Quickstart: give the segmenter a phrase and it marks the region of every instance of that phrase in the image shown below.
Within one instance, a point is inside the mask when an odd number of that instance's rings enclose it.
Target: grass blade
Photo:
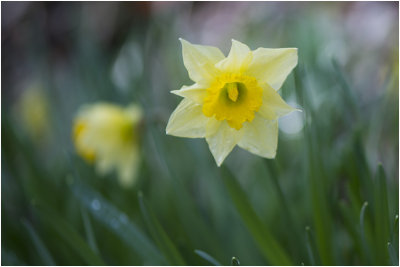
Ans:
[[[354,92],[347,81],[343,72],[336,59],[332,59],[332,63],[337,77],[342,89],[343,89],[343,99],[344,99],[349,103],[347,103],[353,110],[354,114],[358,117],[359,117],[359,110],[357,104],[356,97]]]
[[[221,266],[222,264],[220,263],[214,258],[207,253],[201,250],[196,249],[194,252],[198,255],[205,260],[209,262],[215,266]]]
[[[99,254],[99,252],[97,244],[93,231],[91,223],[88,215],[86,211],[82,207],[81,209],[81,213],[83,221],[87,239],[87,241],[92,250],[98,254]]]
[[[269,177],[273,184],[280,200],[281,205],[283,209],[282,216],[284,220],[286,227],[293,231],[287,231],[288,238],[289,238],[293,241],[289,242],[291,251],[299,251],[300,256],[306,251],[303,251],[303,246],[298,244],[303,244],[304,240],[300,234],[299,225],[294,220],[286,197],[282,189],[282,187],[278,178],[279,177],[278,173],[279,173],[278,165],[276,161],[272,161],[267,159],[263,160],[266,164],[269,173]],[[295,239],[299,243],[294,242]]]
[[[253,239],[257,242],[263,255],[271,265],[292,265],[291,261],[286,252],[279,244],[270,232],[266,226],[264,226],[262,222],[253,209],[250,204],[245,193],[232,174],[226,167],[222,166],[221,168],[222,174],[222,178],[234,203],[236,208],[247,228],[252,235]]]
[[[79,185],[75,180],[75,184],[71,188],[74,194],[84,207],[86,207],[96,220],[103,224],[118,236],[122,240],[140,254],[143,260],[147,263],[158,265],[166,264],[165,258],[163,256],[154,245],[140,229],[132,222],[128,218],[125,214],[121,212],[99,194],[93,191],[87,186],[81,183]]]
[[[387,245],[388,249],[388,252],[390,257],[391,265],[396,266],[400,265],[399,264],[399,261],[395,250],[393,246],[389,241]]]
[[[173,199],[179,211],[178,215],[186,232],[190,234],[189,237],[195,246],[196,247],[206,247],[218,255],[223,255],[223,250],[215,236],[209,234],[209,226],[204,219],[204,217],[200,216],[199,208],[193,200],[192,196],[190,196],[182,181],[171,166],[170,158],[166,150],[165,145],[155,127],[149,127],[149,133],[150,141],[152,144],[164,171],[164,175],[172,182],[174,193],[177,197]],[[192,231],[193,227],[197,231]]]
[[[362,236],[364,236],[364,225],[365,211],[368,205],[368,202],[364,202],[360,212],[360,224]],[[365,240],[365,237],[363,237],[363,240]]]
[[[391,243],[394,244],[396,250],[397,249],[398,251],[399,235],[399,223],[398,225],[399,220],[399,216],[397,214],[395,217],[394,223],[392,229],[391,239]]]
[[[89,265],[105,265],[102,259],[97,256],[84,240],[74,228],[68,223],[59,217],[53,212],[49,210],[43,208],[38,211],[41,219],[57,233],[71,248],[77,254]]]
[[[1,265],[4,266],[26,266],[28,265],[19,258],[14,251],[11,251],[4,249],[4,246],[2,246],[1,251]]]
[[[156,241],[160,250],[163,251],[164,255],[169,261],[170,265],[187,265],[178,250],[165,232],[151,209],[144,198],[142,192],[139,192],[138,196],[139,200],[140,207],[142,214],[149,229],[151,234]]]
[[[392,236],[393,240],[396,238],[398,238],[399,232],[399,224],[398,226],[399,219],[399,215],[397,215],[396,214],[395,219],[393,226]]]
[[[388,256],[388,251],[386,247],[387,243],[390,239],[389,240],[390,229],[389,216],[387,194],[386,181],[386,177],[385,173],[381,164],[378,164],[377,176],[375,180],[375,188],[374,197],[375,203],[374,207],[374,211],[375,235],[375,240],[376,262],[377,265],[383,265],[388,264],[387,260]]]
[[[315,247],[311,233],[311,230],[309,226],[308,226],[305,228],[306,232],[306,245],[309,258],[310,262],[311,265],[314,266],[316,265],[315,254]]]
[[[368,206],[368,202],[364,202],[360,212],[360,234],[361,244],[363,256],[364,260],[365,258],[369,264],[370,260],[370,256],[368,248],[367,243],[365,236],[365,228],[364,224],[365,218],[365,213],[366,209]]]
[[[33,227],[30,223],[30,222],[24,219],[22,223],[27,230],[39,255],[42,260],[44,265],[51,266],[52,266],[56,265],[50,253],[41,239]]]
[[[313,144],[313,140],[317,139],[317,137],[313,130],[306,127],[305,130],[305,135],[307,142],[307,155],[309,162],[309,171],[308,178],[310,185],[311,199],[313,214],[314,224],[316,235],[316,243],[319,253],[323,265],[333,265],[332,246],[332,238],[331,234],[332,230],[331,220],[329,211],[329,207],[326,198],[324,180],[320,178],[324,176],[322,166],[320,162],[321,158],[317,157],[317,153]]]
[[[240,262],[238,258],[234,257],[232,257],[231,264],[233,266],[240,266]]]
[[[363,256],[363,246],[360,235],[360,231],[359,222],[358,223],[359,218],[353,218],[355,217],[352,211],[352,208],[349,207],[343,199],[339,203],[339,209],[342,219],[343,219],[343,223],[348,233],[351,237],[354,242],[355,250],[356,254]],[[367,265],[368,261],[364,256],[362,259],[362,263],[363,265]]]

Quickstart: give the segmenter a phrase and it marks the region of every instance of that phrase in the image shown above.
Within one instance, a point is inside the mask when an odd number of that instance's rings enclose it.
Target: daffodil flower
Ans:
[[[137,105],[131,105],[126,108],[123,108],[116,105],[105,103],[97,103],[90,105],[85,105],[79,111],[74,121],[73,138],[77,152],[81,156],[87,161],[96,165],[96,170],[103,175],[109,173],[115,169],[117,172],[121,185],[126,186],[131,186],[136,180],[139,161],[139,147],[138,124],[142,117],[142,111]]]
[[[290,72],[298,63],[297,48],[281,48],[277,49],[261,48],[251,51],[248,46],[236,40],[232,40],[232,46],[227,58],[217,47],[198,45],[194,45],[180,38],[182,44],[184,64],[190,77],[194,84],[171,92],[184,98],[172,114],[166,128],[166,133],[175,136],[193,138],[205,138],[218,166],[220,166],[224,160],[236,145],[250,152],[265,158],[274,158],[276,154],[278,138],[278,118],[291,112],[295,109],[286,104],[277,92]]]
[[[49,114],[49,104],[48,99],[45,93],[40,84],[34,83],[24,91],[21,96],[16,107],[16,111],[19,116],[22,120],[23,125],[32,138],[36,141],[43,140],[50,137],[51,131],[49,124],[50,117]]]

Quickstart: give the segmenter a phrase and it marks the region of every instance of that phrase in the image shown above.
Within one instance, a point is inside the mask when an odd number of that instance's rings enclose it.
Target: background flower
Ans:
[[[97,171],[101,174],[107,174],[116,168],[120,183],[124,186],[130,186],[136,181],[138,168],[140,159],[139,153],[140,141],[139,123],[142,118],[142,110],[136,105],[131,105],[124,109],[118,106],[106,103],[95,103],[97,104],[86,105],[81,108],[74,121],[73,138],[77,151],[81,156],[89,162],[95,162]]]
[[[14,111],[20,120],[22,125],[34,140],[36,143],[44,139],[49,137],[50,133],[50,126],[49,107],[48,98],[41,85],[37,82],[31,82],[27,88],[23,91],[18,101]]]

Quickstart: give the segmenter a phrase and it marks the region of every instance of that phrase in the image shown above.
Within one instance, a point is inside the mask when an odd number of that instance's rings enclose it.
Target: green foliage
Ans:
[[[155,216],[146,202],[141,192],[139,192],[139,201],[141,210],[146,224],[149,229],[151,234],[156,241],[160,249],[163,253],[169,260],[170,265],[186,265],[185,262],[179,252],[165,232]]]
[[[52,266],[50,265],[55,265],[55,263],[53,259],[48,250],[43,243],[43,242],[38,235],[35,230],[29,222],[25,221],[23,223],[29,234],[36,248],[38,253],[43,261],[43,265]]]
[[[198,255],[204,259],[208,262],[214,265],[215,266],[221,266],[222,264],[220,263],[215,259],[207,253],[203,251],[199,250],[195,250],[194,252]]]
[[[239,261],[236,257],[232,257],[232,264],[230,265],[235,266],[240,266],[240,262]]]
[[[72,191],[84,207],[88,209],[94,217],[96,219],[110,230],[114,232],[119,238],[134,249],[143,260],[143,262],[150,263],[155,265],[160,264],[165,264],[166,262],[164,258],[155,246],[143,232],[141,229],[128,219],[127,215],[121,212],[110,203],[109,203],[102,197],[98,194],[79,182],[77,182],[72,187]]]
[[[398,39],[398,23],[388,23],[377,36],[373,30],[361,39],[363,22],[355,26],[352,19],[362,16],[345,4],[337,3],[300,4],[296,3],[171,3],[172,9],[159,3],[102,3],[50,6],[44,4],[28,5],[7,13],[13,6],[10,2],[2,3],[4,18],[2,101],[2,265],[339,265],[399,265],[398,176]],[[245,42],[253,49],[259,47],[298,47],[299,63],[280,90],[283,99],[303,110],[281,120],[277,155],[275,159],[263,159],[236,148],[218,169],[205,141],[166,136],[165,129],[169,116],[181,99],[169,92],[191,83],[183,65],[178,37],[197,43],[218,45],[226,55],[232,38]],[[122,105],[137,102],[144,108],[144,120],[141,126],[141,163],[137,182],[132,188],[121,187],[115,174],[100,176],[93,165],[77,157],[71,138],[73,118],[81,104],[105,101]],[[38,82],[48,97],[50,111],[47,118],[49,128],[40,138],[32,134],[18,114],[18,98],[34,81]],[[378,3],[364,4],[371,13]],[[372,15],[363,15],[361,21],[374,19]]]
[[[264,225],[251,206],[251,205],[247,199],[245,192],[241,188],[232,173],[224,167],[221,167],[222,173],[222,177],[228,190],[234,204],[247,228],[258,245],[266,260],[273,265],[291,265],[291,262],[286,252],[279,244],[273,236],[271,231],[269,230],[268,226]]]

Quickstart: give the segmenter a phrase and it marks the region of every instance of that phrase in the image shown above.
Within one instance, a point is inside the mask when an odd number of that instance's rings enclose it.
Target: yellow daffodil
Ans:
[[[276,154],[278,135],[278,118],[289,113],[295,109],[285,103],[277,92],[290,72],[298,63],[297,48],[283,48],[277,49],[261,48],[251,51],[248,46],[236,40],[232,40],[232,46],[227,58],[217,47],[198,45],[194,45],[180,38],[182,44],[184,64],[190,77],[194,84],[171,92],[184,98],[172,114],[169,120],[166,130],[167,134],[181,137],[196,138],[206,138],[211,152],[219,166],[236,145],[264,158],[274,158]]]
[[[98,104],[86,105],[79,110],[74,122],[73,137],[76,149],[79,155],[89,162],[95,163],[97,171],[103,175],[110,172],[115,169],[117,172],[121,185],[126,186],[132,185],[136,179],[139,162],[139,144],[138,125],[142,117],[142,111],[137,105],[131,105],[126,108],[123,108],[116,105],[105,103],[96,103]]]

